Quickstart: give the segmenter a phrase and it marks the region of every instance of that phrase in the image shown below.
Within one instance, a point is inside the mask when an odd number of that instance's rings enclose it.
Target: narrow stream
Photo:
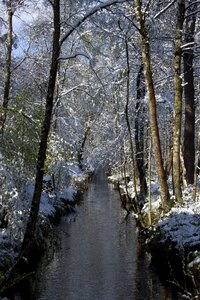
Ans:
[[[51,261],[46,265],[41,265],[36,276],[39,278],[32,283],[31,299],[36,300],[128,300],[147,300],[178,299],[177,295],[173,295],[172,291],[163,286],[156,275],[149,267],[148,259],[138,243],[134,218],[130,217],[126,221],[124,212],[120,206],[120,201],[117,193],[107,181],[106,177],[101,173],[89,186],[88,192],[85,195],[84,199],[77,209],[77,213],[68,217],[64,217],[59,225],[55,230],[55,234],[59,241]]]

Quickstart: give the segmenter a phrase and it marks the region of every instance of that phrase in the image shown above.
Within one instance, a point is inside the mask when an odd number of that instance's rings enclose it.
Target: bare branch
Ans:
[[[128,16],[124,15],[125,18],[130,21],[133,26],[134,28],[135,26],[135,28],[142,36],[142,33],[140,29]]]
[[[196,4],[200,3],[200,1],[195,1],[193,2],[186,7],[185,10],[185,11],[188,10],[191,6],[195,5],[196,7]]]
[[[195,11],[190,14],[186,15],[185,18],[185,19],[190,17],[200,12],[200,9],[199,9]]]
[[[26,55],[12,70],[12,72],[16,71],[23,63],[28,57]]]
[[[66,57],[59,57],[58,60],[66,60],[76,58],[78,56],[83,56],[89,60],[90,62],[91,59],[87,54],[83,53],[76,53],[76,54]]]
[[[47,0],[53,8],[54,4],[53,1],[49,0]]]
[[[0,111],[4,111],[16,113],[24,117],[30,122],[34,124],[36,124],[36,123],[33,119],[33,118],[28,115],[23,111],[21,109],[19,110],[16,108],[15,107],[11,108],[5,108],[1,107],[0,110]]]
[[[30,48],[30,43],[26,51],[24,51],[25,57],[24,55],[24,59],[23,57],[22,59],[12,70],[12,72],[16,71],[24,62],[27,58],[29,58],[28,52]]]
[[[146,14],[149,9],[149,8],[151,4],[152,0],[149,0],[146,5],[146,6],[144,10],[144,16]]]

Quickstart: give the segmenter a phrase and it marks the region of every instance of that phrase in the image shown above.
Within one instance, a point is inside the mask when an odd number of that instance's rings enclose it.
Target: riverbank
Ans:
[[[34,246],[35,255],[28,264],[34,265],[45,250],[49,233],[54,223],[58,222],[61,216],[67,213],[75,210],[76,204],[79,200],[83,192],[87,189],[88,183],[88,175],[80,170],[77,166],[65,163],[59,169],[59,174],[55,173],[54,176],[45,176],[43,182],[43,191],[41,197],[39,216],[37,231],[37,237]],[[34,190],[34,184],[30,181],[20,181],[20,185],[17,185],[15,178],[12,178],[12,170],[5,169],[7,179],[10,183],[10,192],[6,200],[2,201],[0,213],[0,273],[1,293],[6,287],[3,283],[6,275],[15,263],[19,253],[25,230],[32,197]]]
[[[36,273],[27,282],[23,282],[21,288],[17,292],[12,300],[21,299],[25,300],[29,299],[34,300],[64,300],[68,299],[73,300],[81,299],[94,300],[114,300],[118,299],[125,300],[135,299],[139,300],[150,299],[158,300],[162,299],[175,300],[180,300],[176,293],[167,285],[162,284],[154,270],[149,267],[149,260],[143,249],[138,241],[136,223],[134,218],[129,218],[125,220],[125,213],[121,208],[119,195],[108,182],[105,174],[102,172],[91,178],[88,189],[84,194],[81,202],[77,205],[76,212],[63,217],[59,223],[53,228],[48,249],[40,261]]]
[[[198,194],[195,203],[192,199],[192,187],[187,188],[183,194],[183,200],[181,204],[173,204],[172,208],[166,213],[164,213],[161,207],[161,200],[159,194],[159,187],[157,183],[152,183],[151,188],[151,207],[149,207],[149,203],[143,203],[141,211],[145,226],[139,233],[139,237],[147,252],[151,254],[151,261],[157,268],[160,274],[169,282],[179,290],[183,297],[189,297],[186,299],[199,299],[200,295],[200,211],[200,198]],[[131,181],[126,187],[123,181],[115,176],[110,176],[109,179],[112,183],[120,189],[122,197],[126,200],[127,192],[129,198],[134,198],[134,193],[132,189],[132,185]],[[149,226],[149,209],[151,212],[152,224]],[[130,209],[130,204],[125,207]],[[137,218],[137,213],[133,215]]]

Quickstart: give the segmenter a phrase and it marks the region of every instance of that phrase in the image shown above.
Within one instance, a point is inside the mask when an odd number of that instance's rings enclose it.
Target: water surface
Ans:
[[[145,300],[179,299],[169,289],[163,286],[156,275],[149,267],[149,261],[138,243],[134,217],[130,217],[125,221],[125,212],[121,209],[119,195],[108,182],[102,173],[89,185],[89,188],[77,210],[76,214],[63,218],[55,230],[55,234],[57,237],[58,245],[53,255],[53,259],[46,265],[42,264],[37,273],[38,280],[35,280],[32,284],[31,298],[35,300],[128,300]]]

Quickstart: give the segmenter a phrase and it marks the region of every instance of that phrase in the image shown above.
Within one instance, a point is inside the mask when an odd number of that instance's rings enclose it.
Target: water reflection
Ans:
[[[135,222],[133,218],[124,221],[124,213],[120,206],[120,201],[118,195],[107,182],[103,175],[91,184],[83,202],[78,208],[76,215],[71,215],[70,218],[63,218],[55,233],[59,241],[59,245],[54,253],[53,258],[47,266],[43,265],[37,274],[38,278],[32,284],[31,299],[36,300],[63,300],[67,299],[74,300],[125,300],[178,299],[170,291],[163,287],[153,271],[148,268],[148,260],[146,255],[141,251],[140,246],[137,241]]]

